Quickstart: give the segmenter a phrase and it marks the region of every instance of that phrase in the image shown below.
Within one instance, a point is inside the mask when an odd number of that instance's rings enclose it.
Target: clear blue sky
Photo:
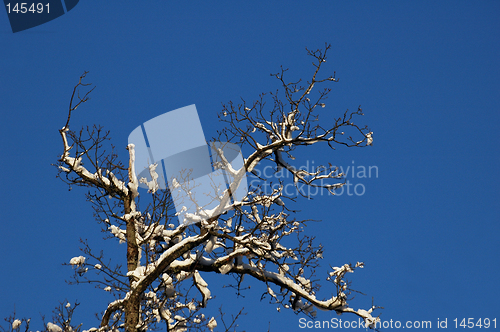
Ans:
[[[448,319],[449,327],[455,318],[496,318],[500,325],[499,304],[500,244],[499,205],[500,1],[407,1],[363,1],[345,3],[340,1],[237,2],[183,2],[81,1],[72,11],[48,23],[13,35],[5,12],[0,13],[0,126],[2,190],[0,194],[2,237],[0,244],[0,316],[8,316],[15,308],[19,316],[34,317],[33,329],[39,329],[39,313],[49,316],[52,309],[64,299],[83,303],[74,318],[88,328],[97,324],[93,313],[104,309],[110,295],[89,285],[69,286],[64,283],[73,272],[60,264],[79,254],[79,238],[87,238],[97,248],[108,248],[111,255],[124,255],[125,247],[114,242],[102,244],[100,230],[84,197],[85,190],[71,190],[55,177],[57,171],[51,167],[63,150],[58,131],[64,124],[71,90],[84,70],[89,70],[88,80],[97,86],[90,99],[73,117],[73,128],[96,123],[110,130],[117,149],[125,159],[128,134],[138,125],[162,113],[196,103],[207,138],[223,126],[216,121],[222,102],[255,99],[259,93],[276,89],[279,84],[268,75],[279,70],[280,65],[290,68],[291,77],[308,79],[312,68],[304,47],[319,48],[327,42],[333,45],[324,75],[336,72],[340,82],[335,84],[324,112],[338,114],[361,105],[366,115],[360,120],[374,131],[374,146],[364,149],[313,150],[309,160],[327,160],[342,166],[377,166],[379,177],[349,179],[365,188],[364,195],[317,196],[312,201],[298,200],[299,217],[323,220],[307,228],[325,247],[323,266],[318,272],[326,298],[331,292],[324,280],[330,266],[363,260],[367,267],[350,275],[354,288],[364,293],[352,301],[354,307],[369,307],[372,299],[382,307],[382,320],[427,320]],[[211,304],[214,308],[223,302],[233,313],[243,306],[248,314],[239,321],[243,331],[299,331],[299,317],[291,312],[277,312],[274,306],[259,300],[264,288],[255,283],[245,299],[236,299],[230,290],[220,291],[210,278],[212,294],[219,296]],[[320,321],[338,317],[333,313],[319,312]],[[356,320],[355,316],[343,315],[341,319]]]

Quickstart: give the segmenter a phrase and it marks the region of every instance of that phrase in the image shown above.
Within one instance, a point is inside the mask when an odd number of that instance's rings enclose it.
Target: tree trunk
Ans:
[[[136,240],[136,231],[134,218],[129,218],[126,225],[127,254],[127,268],[128,272],[133,271],[138,267],[138,261],[139,251]],[[136,332],[139,321],[140,307],[140,299],[137,297],[131,297],[126,301],[125,308],[125,330],[128,332]],[[130,196],[124,200],[125,215],[131,212],[131,201],[133,198]],[[129,283],[131,289],[134,281],[133,276],[129,276]]]

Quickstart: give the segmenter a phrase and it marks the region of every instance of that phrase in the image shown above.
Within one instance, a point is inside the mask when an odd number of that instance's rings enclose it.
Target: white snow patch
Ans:
[[[205,281],[201,276],[197,270],[193,274],[195,285],[203,296],[202,307],[205,307],[207,302],[210,298],[211,293],[209,289],[208,290],[208,285]]]
[[[207,243],[205,248],[205,252],[210,253],[211,253],[214,248],[215,244],[216,244],[217,238],[216,236],[211,236]]]
[[[80,266],[84,264],[86,259],[84,256],[79,256],[77,257],[73,257],[70,261],[70,265],[73,265]]]
[[[373,143],[373,138],[372,136],[373,132],[369,132],[371,133],[366,134],[367,141],[366,145],[372,145]]]
[[[220,273],[222,274],[226,274],[232,269],[233,265],[231,262],[230,264],[226,264],[221,266],[219,269]]]
[[[155,164],[153,164],[149,165],[149,170],[152,180],[148,182],[146,178],[142,178],[138,181],[145,184],[148,186],[149,192],[154,194],[159,188],[158,182],[157,180],[159,176],[156,172],[156,169],[158,165],[156,162]]]
[[[20,327],[21,323],[21,321],[17,319],[12,323],[12,329],[14,330]]]
[[[208,323],[207,326],[210,330],[211,331],[213,332],[214,329],[217,325],[217,323],[214,317],[211,317],[211,318]]]
[[[59,169],[67,173],[70,173],[71,171],[71,170],[65,167],[61,166],[59,166]]]
[[[126,242],[126,236],[125,238],[126,231],[121,229],[115,225],[111,225],[109,228],[112,234],[120,240],[119,242],[120,244]]]
[[[53,322],[49,322],[47,325],[47,330],[50,332],[62,332],[62,328],[57,325],[52,323]]]

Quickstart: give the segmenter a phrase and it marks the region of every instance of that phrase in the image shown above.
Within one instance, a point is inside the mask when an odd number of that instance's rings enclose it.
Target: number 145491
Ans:
[[[496,317],[495,319],[483,318],[485,319],[479,318],[480,319],[468,318],[463,318],[462,320],[455,318],[453,320],[455,324],[455,328],[460,328],[458,327],[467,328],[496,328]]]
[[[49,3],[45,4],[41,3],[31,3],[28,7],[28,3],[7,3],[6,5],[8,13],[10,14],[11,12],[16,13],[20,13],[22,14],[30,12],[33,13],[44,13],[44,11],[49,14]]]

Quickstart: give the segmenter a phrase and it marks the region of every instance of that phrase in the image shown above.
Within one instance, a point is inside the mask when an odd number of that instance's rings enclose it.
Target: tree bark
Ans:
[[[127,220],[126,225],[127,255],[127,268],[128,272],[134,271],[138,265],[138,261],[139,251],[136,240],[136,236],[135,221],[133,217]],[[125,304],[125,330],[128,332],[134,332],[138,331],[137,326],[139,322],[140,306],[140,301],[139,297],[130,297]],[[126,215],[130,213],[132,209],[131,208],[132,193],[124,199],[124,211]],[[130,289],[134,281],[134,277],[130,275],[129,280]]]

